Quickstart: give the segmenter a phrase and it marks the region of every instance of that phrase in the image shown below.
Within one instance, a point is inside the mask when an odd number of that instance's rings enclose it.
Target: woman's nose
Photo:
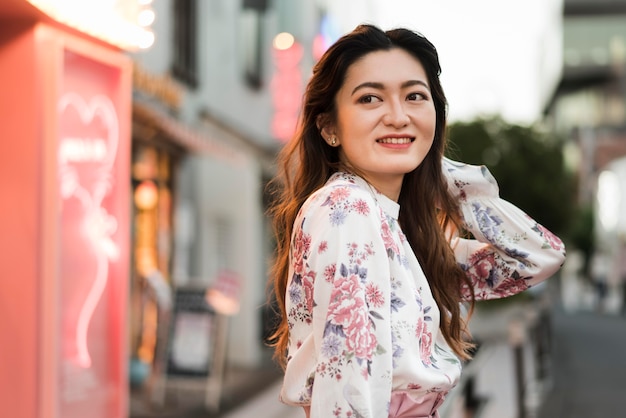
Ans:
[[[398,101],[389,101],[388,104],[387,111],[383,118],[383,123],[390,126],[399,127],[403,127],[409,124],[410,119],[402,103]]]

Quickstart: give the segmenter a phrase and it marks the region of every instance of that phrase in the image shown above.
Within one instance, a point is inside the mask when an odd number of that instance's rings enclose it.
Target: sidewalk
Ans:
[[[262,392],[257,396],[232,412],[226,414],[221,418],[304,418],[304,413],[302,408],[287,406],[278,401],[278,396],[282,382],[278,381]]]
[[[205,406],[207,387],[207,379],[202,377],[195,377],[169,376],[166,381],[162,405],[149,401],[151,394],[144,389],[132,389],[130,397],[129,418],[221,418],[243,406],[254,404],[264,395],[270,397],[265,392],[274,387],[280,381],[282,373],[277,365],[272,361],[269,351],[266,358],[259,367],[251,368],[228,366],[225,371],[219,411],[209,411]],[[258,418],[263,418],[262,412],[247,416]],[[278,404],[278,391],[273,402]]]

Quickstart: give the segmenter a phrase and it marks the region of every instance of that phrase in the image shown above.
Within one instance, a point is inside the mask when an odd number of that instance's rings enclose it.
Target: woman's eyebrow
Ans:
[[[424,87],[429,90],[431,90],[430,89],[427,83],[421,80],[409,80],[401,84],[401,86],[402,88],[411,87],[411,86],[420,85]]]
[[[385,88],[384,84],[379,82],[365,82],[356,86],[350,95],[354,95],[359,89],[366,88],[372,88],[382,90]],[[421,80],[409,80],[401,83],[401,88],[405,88],[417,85],[421,85],[430,90],[428,84]]]

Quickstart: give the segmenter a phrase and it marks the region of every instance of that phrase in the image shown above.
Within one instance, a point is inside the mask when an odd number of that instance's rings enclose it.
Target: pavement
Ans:
[[[276,385],[281,381],[282,371],[271,359],[272,352],[266,347],[264,359],[258,367],[245,367],[234,365],[227,365],[224,375],[220,398],[218,406],[207,407],[207,392],[211,390],[208,386],[211,382],[205,377],[168,376],[162,383],[161,396],[154,396],[156,391],[150,390],[146,387],[131,389],[129,411],[129,418],[222,418],[232,413],[238,413],[242,416],[264,418],[264,413],[271,413],[272,409],[268,405],[273,403],[280,407]],[[241,415],[242,412],[235,412],[260,404],[264,405],[261,413],[250,415]],[[276,394],[271,401],[269,392],[273,390]]]
[[[553,386],[539,413],[538,418],[591,418],[626,417],[626,318],[620,315],[601,313],[593,311],[566,311],[562,309],[555,309],[553,315]]]

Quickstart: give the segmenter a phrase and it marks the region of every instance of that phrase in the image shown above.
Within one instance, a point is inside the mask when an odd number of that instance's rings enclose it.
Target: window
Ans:
[[[264,13],[267,7],[267,0],[244,0],[242,4],[242,11],[240,17],[240,33],[242,44],[242,58],[244,69],[244,78],[248,86],[254,89],[260,88],[262,84],[262,38],[264,18]]]
[[[197,42],[197,0],[174,0],[174,53],[173,74],[175,77],[191,87],[196,87],[198,83]]]

